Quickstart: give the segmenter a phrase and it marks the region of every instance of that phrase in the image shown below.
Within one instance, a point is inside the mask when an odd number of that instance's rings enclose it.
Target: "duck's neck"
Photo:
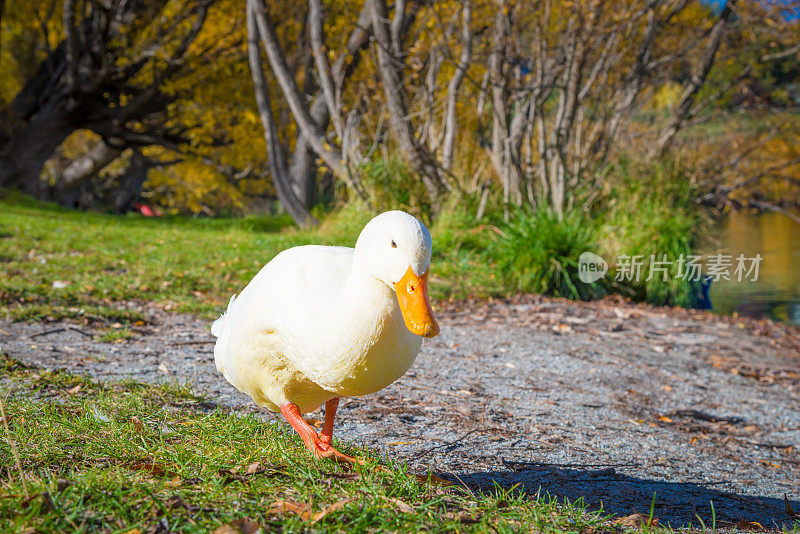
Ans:
[[[361,268],[355,263],[344,287],[344,293],[342,297],[341,309],[337,311],[342,319],[359,330],[369,326],[381,328],[393,315],[399,315],[399,309],[394,291],[383,282]]]
[[[393,297],[393,291],[383,282],[359,266],[358,262],[354,261],[352,269],[346,283],[347,300],[363,308],[363,302],[375,299],[385,300],[391,302],[389,297]]]

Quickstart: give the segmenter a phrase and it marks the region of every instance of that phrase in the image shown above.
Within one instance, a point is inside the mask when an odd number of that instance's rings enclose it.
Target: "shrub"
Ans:
[[[576,211],[566,212],[561,220],[549,208],[539,208],[535,210],[519,212],[512,222],[505,225],[502,229],[504,235],[495,241],[488,249],[488,254],[508,285],[521,292],[532,292],[575,299],[591,299],[605,294],[604,281],[585,283],[580,280],[578,274],[578,264],[580,253],[596,250],[594,224]]]
[[[433,240],[433,249],[432,294],[438,298],[453,297],[479,297],[503,293],[503,288],[494,269],[487,262],[485,256],[487,248],[497,236],[497,227],[490,224],[478,223],[474,217],[474,209],[467,199],[459,199],[454,196],[443,203],[442,210],[430,228]]]
[[[418,175],[411,169],[406,161],[397,155],[392,155],[385,158],[378,158],[365,162],[360,170],[361,178],[372,205],[380,212],[392,209],[399,209],[410,213],[427,223],[431,220],[432,211],[429,197]]]
[[[655,305],[691,306],[698,289],[697,285],[678,277],[678,262],[682,256],[685,260],[692,254],[707,221],[695,202],[696,192],[687,170],[677,162],[662,162],[641,167],[624,159],[610,168],[612,185],[610,200],[604,205],[603,247],[610,259],[615,256],[642,256],[644,264],[640,279],[615,281],[617,291]],[[668,267],[667,280],[660,273],[647,280],[652,256],[657,261],[666,260]],[[619,266],[613,267],[609,278],[614,279]]]
[[[329,240],[331,244],[342,244],[348,246],[353,246],[363,227],[378,213],[370,208],[362,201],[354,199],[341,205],[323,219],[318,231],[318,235]]]

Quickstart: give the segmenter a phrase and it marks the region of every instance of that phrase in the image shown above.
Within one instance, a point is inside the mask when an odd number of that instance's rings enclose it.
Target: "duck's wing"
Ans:
[[[275,333],[279,337],[289,337],[320,321],[320,315],[330,312],[331,304],[352,270],[353,248],[308,245],[292,248],[282,252],[264,266],[238,297],[234,295],[230,300],[227,311],[212,326],[211,331],[218,339],[215,348],[215,361],[218,369],[231,381],[230,372],[234,366],[230,359],[241,352],[234,345],[256,339],[264,339],[263,332]],[[289,359],[293,354],[285,354]]]

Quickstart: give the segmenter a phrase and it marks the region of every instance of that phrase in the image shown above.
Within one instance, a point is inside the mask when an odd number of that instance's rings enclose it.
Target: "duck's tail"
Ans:
[[[224,313],[212,324],[211,328],[211,332],[215,337],[219,338],[222,334],[225,323],[226,316],[231,310],[236,298],[235,293],[230,299],[226,313]]]

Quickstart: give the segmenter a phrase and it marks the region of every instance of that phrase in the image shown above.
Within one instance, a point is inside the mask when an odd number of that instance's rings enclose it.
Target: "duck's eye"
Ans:
[[[392,239],[391,244],[392,248],[397,248],[397,245],[395,241],[393,240]]]

